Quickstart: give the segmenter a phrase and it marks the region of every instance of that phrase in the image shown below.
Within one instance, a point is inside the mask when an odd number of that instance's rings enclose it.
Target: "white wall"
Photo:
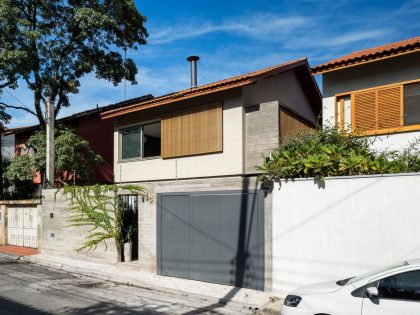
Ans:
[[[243,111],[240,97],[225,99],[223,107],[223,153],[218,153],[168,159],[147,159],[129,162],[119,162],[114,163],[115,182],[146,181],[151,180],[174,179],[214,176],[233,175],[241,174],[243,171]],[[118,161],[118,145],[114,146],[114,160]],[[118,131],[117,129],[114,133],[114,143],[118,144]]]
[[[255,84],[243,87],[243,102],[244,106],[264,103],[266,102],[277,101],[282,105],[301,115],[309,121],[315,124],[317,124],[318,119],[302,88],[294,71],[288,71],[262,81]]]
[[[1,135],[1,147],[2,153],[1,151],[2,156],[9,159],[14,158],[15,154],[15,135],[13,134],[9,135],[5,135],[7,136]]]
[[[342,279],[363,273],[380,266],[411,258],[420,258],[420,210],[418,200],[420,192],[420,174],[403,175],[339,177],[325,180],[325,187],[319,187],[312,179],[283,182],[275,185],[273,193],[273,291],[282,295],[299,286],[327,280]]]

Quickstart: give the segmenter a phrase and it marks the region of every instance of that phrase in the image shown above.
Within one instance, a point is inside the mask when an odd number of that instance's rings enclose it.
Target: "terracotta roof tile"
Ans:
[[[387,44],[371,48],[358,51],[352,53],[317,66],[312,69],[314,74],[319,74],[324,72],[331,71],[345,67],[373,61],[380,59],[387,58],[398,55],[402,53],[406,53],[411,52],[420,51],[420,36],[416,37],[397,42]]]
[[[270,76],[293,69],[299,66],[307,66],[307,62],[306,58],[303,58],[264,69],[218,81],[193,88],[186,89],[173,93],[157,97],[153,99],[140,102],[131,105],[118,108],[105,112],[101,114],[102,118],[105,119],[126,114],[128,113],[172,103],[179,101],[226,90],[251,84],[257,82],[257,81]]]

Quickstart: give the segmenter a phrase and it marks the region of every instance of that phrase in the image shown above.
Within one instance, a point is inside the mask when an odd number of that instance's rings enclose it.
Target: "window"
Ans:
[[[370,134],[379,133],[385,133],[403,131],[408,131],[420,129],[420,83],[391,85],[367,90],[357,91],[344,95],[337,95],[335,106],[335,124],[342,130],[348,129],[353,132]]]
[[[380,298],[391,299],[407,300],[416,301],[420,301],[420,270],[416,270],[395,275],[385,278],[379,281],[378,290]]]
[[[124,129],[120,131],[121,137],[121,159],[124,160],[136,158],[146,158],[151,157],[160,156],[161,152],[161,135],[160,122],[157,122]]]
[[[416,83],[418,84],[413,84],[404,86],[404,125],[408,126],[413,125],[420,125],[420,83]]]

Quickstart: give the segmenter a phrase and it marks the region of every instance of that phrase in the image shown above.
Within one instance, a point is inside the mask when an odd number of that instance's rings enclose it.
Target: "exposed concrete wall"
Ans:
[[[397,261],[420,257],[420,240],[418,196],[420,192],[420,174],[402,175],[345,177],[327,178],[324,186],[314,183],[313,179],[284,182],[275,185],[273,193],[273,291],[284,295],[296,287],[321,281],[345,279]]]
[[[256,166],[262,164],[263,160],[263,155],[268,155],[270,151],[276,148],[279,144],[279,105],[277,101],[266,103],[261,103],[259,110],[249,112],[245,114],[245,173],[257,173]]]
[[[243,173],[243,113],[241,99],[240,97],[229,98],[224,100],[223,111],[223,152],[221,153],[199,155],[195,156],[166,159],[157,158],[153,159],[146,159],[128,162],[118,162],[119,150],[119,133],[117,129],[114,134],[114,154],[116,163],[114,164],[115,182],[121,182],[143,181],[150,180],[177,179],[211,176],[236,175]]]
[[[244,87],[243,90],[243,102],[244,106],[269,102],[277,101],[284,107],[289,109],[293,112],[298,113],[307,120],[315,124],[317,123],[317,116],[314,112],[307,98],[306,97],[294,71],[289,71],[262,81],[256,84]]]
[[[117,263],[117,254],[114,241],[109,240],[107,249],[102,245],[95,250],[88,252],[82,252],[78,253],[75,249],[79,248],[84,243],[89,227],[69,227],[69,213],[66,209],[68,202],[59,194],[55,195],[56,189],[43,190],[42,217],[42,247],[41,252],[47,254],[77,259],[113,263]],[[52,213],[53,218],[49,217]]]

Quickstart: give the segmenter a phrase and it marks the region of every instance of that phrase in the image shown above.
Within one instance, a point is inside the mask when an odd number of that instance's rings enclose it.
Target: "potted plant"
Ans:
[[[132,251],[133,245],[132,240],[132,236],[135,231],[135,227],[134,229],[133,226],[128,226],[130,227],[126,230],[123,248],[124,252],[124,260],[125,262],[129,262],[132,261]]]

